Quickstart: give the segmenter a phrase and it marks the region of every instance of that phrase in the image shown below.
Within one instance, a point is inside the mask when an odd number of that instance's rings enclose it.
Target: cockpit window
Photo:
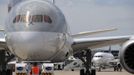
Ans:
[[[43,16],[41,15],[33,15],[32,18],[32,22],[43,22]]]
[[[94,56],[97,57],[101,57],[102,58],[104,56]]]
[[[25,23],[30,22],[43,22],[51,24],[52,22],[52,20],[49,16],[45,15],[28,15],[30,16],[23,15],[19,15],[15,17],[13,21],[13,23],[23,22],[27,22]]]
[[[50,17],[46,15],[44,15],[44,22],[51,23],[52,23],[52,21]]]
[[[13,21],[13,23],[19,22],[20,18],[20,15],[18,15],[18,17],[17,15]]]
[[[21,15],[20,18],[20,22],[27,22],[26,17],[25,15]]]

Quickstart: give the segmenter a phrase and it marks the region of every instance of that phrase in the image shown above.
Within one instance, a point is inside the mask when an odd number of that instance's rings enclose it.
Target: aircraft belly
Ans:
[[[55,54],[56,56],[57,52],[62,52],[62,54],[65,55],[64,51],[59,51],[61,46],[63,45],[63,42],[66,42],[61,38],[63,38],[65,37],[61,34],[63,33],[59,33],[45,32],[13,32],[7,35],[7,44],[8,44],[11,51],[12,52],[16,55],[24,60],[33,61],[45,61],[49,60],[54,57]],[[60,35],[60,39],[59,37]]]

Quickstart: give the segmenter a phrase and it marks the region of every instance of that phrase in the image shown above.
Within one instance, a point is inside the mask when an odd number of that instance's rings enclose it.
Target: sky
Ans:
[[[129,35],[133,35],[134,33],[134,0],[55,0],[56,2],[55,4],[59,7],[65,16],[66,18],[66,20],[69,26],[70,30],[71,33],[74,34],[85,31],[92,31],[100,29],[102,29],[117,28],[118,30],[110,32],[90,36],[90,37],[103,36],[116,36]],[[7,8],[8,0],[0,0],[0,25],[4,25],[5,23],[6,16],[8,15],[7,10]]]
[[[133,31],[134,25],[134,8],[134,0],[68,0],[65,2],[64,0],[57,0],[57,4],[58,4],[59,8],[61,8],[67,19],[67,21],[69,25],[72,32],[72,33],[76,33],[84,31],[96,30],[97,29],[118,28],[118,30],[112,34],[113,36],[116,35],[130,35],[134,33]],[[110,36],[112,35],[110,34],[105,34]],[[59,1],[59,5],[58,2]],[[63,3],[64,2],[66,3]]]

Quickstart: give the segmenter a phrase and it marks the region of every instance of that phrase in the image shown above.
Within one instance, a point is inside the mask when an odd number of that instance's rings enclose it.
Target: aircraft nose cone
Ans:
[[[96,64],[100,63],[101,59],[99,58],[94,58],[93,57],[92,62]]]

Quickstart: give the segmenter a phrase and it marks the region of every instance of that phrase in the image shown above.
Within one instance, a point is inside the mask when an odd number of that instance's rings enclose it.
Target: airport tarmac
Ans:
[[[101,72],[97,72],[96,75],[134,75],[132,74],[131,74],[125,71],[120,72],[108,71],[103,71]],[[55,70],[54,75],[80,75],[79,72],[80,71],[56,71]]]
[[[103,71],[105,70],[101,71],[102,72],[96,72],[96,75],[134,75],[134,74],[131,74],[123,70],[122,72],[116,72],[108,70]],[[54,71],[54,75],[80,75],[79,71],[78,70],[76,71],[66,71],[62,70],[64,71],[60,70],[62,71]],[[15,73],[12,74],[15,75]]]

